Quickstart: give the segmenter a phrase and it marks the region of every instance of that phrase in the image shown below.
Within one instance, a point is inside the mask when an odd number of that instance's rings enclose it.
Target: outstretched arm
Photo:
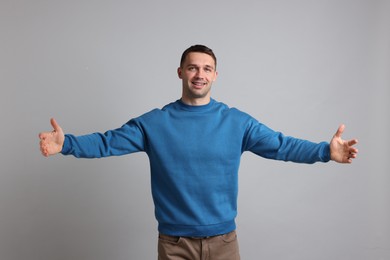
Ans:
[[[40,149],[43,156],[47,157],[58,153],[61,152],[65,138],[64,135],[62,128],[59,126],[54,118],[53,117],[50,121],[50,122],[53,128],[54,129],[50,132],[43,132],[39,134],[40,142]]]
[[[352,159],[356,158],[357,157],[358,149],[353,146],[359,142],[355,139],[349,140],[347,141],[342,139],[341,137],[344,131],[345,127],[345,125],[340,125],[337,131],[333,137],[330,143],[330,152],[331,160],[341,163],[352,163]]]

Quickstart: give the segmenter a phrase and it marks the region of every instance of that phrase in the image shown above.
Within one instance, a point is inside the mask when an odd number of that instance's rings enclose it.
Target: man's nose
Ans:
[[[204,75],[204,71],[201,69],[197,70],[197,71],[195,75],[196,78],[202,78],[203,80]]]

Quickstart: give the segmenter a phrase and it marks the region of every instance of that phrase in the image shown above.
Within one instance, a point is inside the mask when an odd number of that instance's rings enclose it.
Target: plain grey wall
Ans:
[[[59,155],[47,159],[40,155],[37,136],[40,131],[50,130],[49,118],[54,116],[67,133],[82,134],[116,128],[131,118],[180,98],[182,84],[175,74],[182,51],[192,44],[201,43],[213,48],[219,60],[219,77],[213,88],[213,97],[250,114],[269,126],[286,134],[317,141],[329,140],[341,122],[346,124],[345,138],[359,138],[360,157],[351,165],[327,164],[301,165],[266,160],[249,153],[243,155],[240,172],[238,230],[242,259],[303,260],[321,259],[390,260],[390,176],[389,157],[390,38],[389,1],[372,0],[230,1],[51,1],[1,0],[0,5],[1,172],[0,177],[0,260],[93,260],[156,259],[157,232],[150,192],[148,159],[144,153],[97,160],[80,160]]]

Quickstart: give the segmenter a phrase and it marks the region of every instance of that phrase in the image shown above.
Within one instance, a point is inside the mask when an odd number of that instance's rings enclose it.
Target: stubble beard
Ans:
[[[211,90],[211,85],[208,85],[203,88],[204,89],[198,90],[197,89],[188,87],[186,93],[187,91],[187,96],[191,98],[196,99],[204,98],[208,96]]]

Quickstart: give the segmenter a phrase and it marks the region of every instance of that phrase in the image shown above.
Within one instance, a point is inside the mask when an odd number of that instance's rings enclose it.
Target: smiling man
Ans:
[[[180,67],[178,69],[178,75],[180,79],[182,79],[183,88],[182,95],[182,101],[187,104],[192,105],[204,105],[210,102],[211,90],[212,83],[216,80],[217,76],[216,65],[216,58],[214,54],[211,50],[204,49],[206,52],[193,52],[192,49],[189,49],[183,53],[183,57],[181,61]]]
[[[216,66],[217,61],[212,49],[202,45],[190,46],[183,54],[177,73],[182,82],[182,98],[159,109],[155,109],[129,121],[120,128],[101,133],[95,133],[82,136],[66,135],[54,119],[50,120],[54,131],[39,133],[41,153],[45,156],[61,153],[81,158],[96,158],[140,152],[146,152],[150,162],[152,194],[159,233],[158,248],[158,259],[163,260],[197,259],[224,260],[235,260],[240,259],[235,220],[237,213],[238,173],[241,155],[247,150],[264,158],[301,163],[327,162],[331,160],[341,163],[351,163],[358,151],[354,146],[358,140],[345,141],[341,137],[345,126],[340,126],[330,142],[315,143],[305,140],[286,136],[269,128],[244,112],[226,105],[211,98],[211,87],[217,76]]]

